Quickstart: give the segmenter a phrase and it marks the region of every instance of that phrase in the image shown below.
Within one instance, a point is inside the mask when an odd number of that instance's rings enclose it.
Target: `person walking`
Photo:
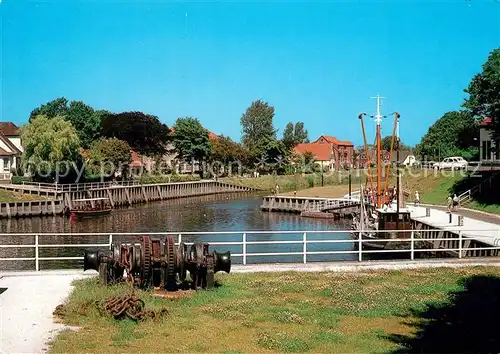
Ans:
[[[415,193],[415,206],[419,205],[420,203],[420,196],[418,190]]]
[[[451,195],[450,195],[447,200],[447,205],[448,213],[451,213],[452,205],[453,201]]]
[[[459,206],[459,199],[457,195],[455,194],[454,193],[453,201],[453,205],[455,212]]]

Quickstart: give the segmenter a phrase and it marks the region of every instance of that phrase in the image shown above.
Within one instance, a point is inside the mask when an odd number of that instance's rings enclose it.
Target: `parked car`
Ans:
[[[456,170],[463,169],[467,169],[468,164],[466,160],[461,157],[447,157],[449,158],[445,158],[442,162],[434,164],[434,169],[442,170],[447,169]]]

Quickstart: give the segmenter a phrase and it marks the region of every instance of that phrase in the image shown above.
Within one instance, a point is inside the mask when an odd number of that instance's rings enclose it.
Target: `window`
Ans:
[[[9,172],[10,170],[10,159],[8,158],[3,158],[3,171],[5,172]]]

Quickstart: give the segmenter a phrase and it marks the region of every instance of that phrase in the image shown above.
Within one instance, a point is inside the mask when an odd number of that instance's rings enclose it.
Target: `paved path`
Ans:
[[[440,210],[436,208],[431,208],[431,212],[429,217],[426,216],[426,206],[420,206],[416,207],[412,206],[407,207],[411,211],[411,215],[413,219],[421,221],[437,229],[439,229],[458,232],[459,228],[468,231],[462,231],[462,235],[469,238],[473,238],[490,245],[495,246],[500,246],[500,227],[495,223],[487,222],[463,215],[463,212],[459,214],[464,216],[463,221],[463,227],[458,226],[458,213],[452,213],[452,222],[449,221],[450,214],[446,211]]]
[[[83,272],[79,271],[71,272],[46,272],[43,276],[28,274],[22,277],[19,272],[12,276],[3,276],[0,280],[0,287],[4,291],[0,296],[0,310],[1,314],[0,331],[0,352],[5,353],[43,353],[47,348],[47,344],[58,331],[64,329],[63,325],[54,323],[52,313],[57,305],[62,303],[71,290],[71,281],[83,277]]]
[[[0,289],[6,289],[0,296],[1,321],[0,326],[0,353],[41,353],[47,351],[49,343],[58,332],[65,328],[64,325],[55,323],[52,314],[56,306],[62,303],[70,293],[72,281],[88,276],[94,276],[98,273],[90,270],[84,273],[80,270],[71,270],[67,271],[13,272],[0,272]],[[234,265],[231,270],[232,273],[245,272],[275,272],[292,271],[315,272],[321,271],[344,272],[370,271],[384,269],[392,270],[397,269],[415,269],[439,267],[450,267],[454,268],[479,265],[488,266],[500,266],[500,260],[491,258],[427,260],[407,261],[379,261],[349,262],[276,264]]]
[[[467,208],[460,208],[452,214],[456,214],[486,222],[494,224],[500,225],[500,215],[493,214],[485,212],[475,210]],[[447,212],[447,206],[429,205],[431,208]]]

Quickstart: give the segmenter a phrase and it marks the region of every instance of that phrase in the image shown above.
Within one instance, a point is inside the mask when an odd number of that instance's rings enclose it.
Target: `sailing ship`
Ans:
[[[360,116],[367,159],[368,177],[366,185],[370,184],[370,195],[365,196],[362,185],[360,189],[360,214],[354,216],[351,228],[351,236],[357,240],[361,235],[363,249],[382,250],[393,250],[406,249],[410,247],[409,242],[393,241],[387,241],[393,239],[409,239],[411,230],[412,226],[410,212],[404,205],[402,187],[399,168],[399,114],[394,112],[395,119],[389,155],[389,161],[391,160],[395,141],[396,141],[397,161],[398,166],[397,173],[397,188],[390,190],[388,186],[388,178],[390,170],[390,162],[386,168],[386,179],[383,188],[382,180],[381,137],[381,122],[383,117],[380,113],[380,96],[377,96],[377,113],[374,117],[377,124],[375,149],[376,153],[376,189],[375,191],[371,170],[370,154],[368,148],[363,120],[364,113]],[[360,245],[355,243],[357,247]]]

